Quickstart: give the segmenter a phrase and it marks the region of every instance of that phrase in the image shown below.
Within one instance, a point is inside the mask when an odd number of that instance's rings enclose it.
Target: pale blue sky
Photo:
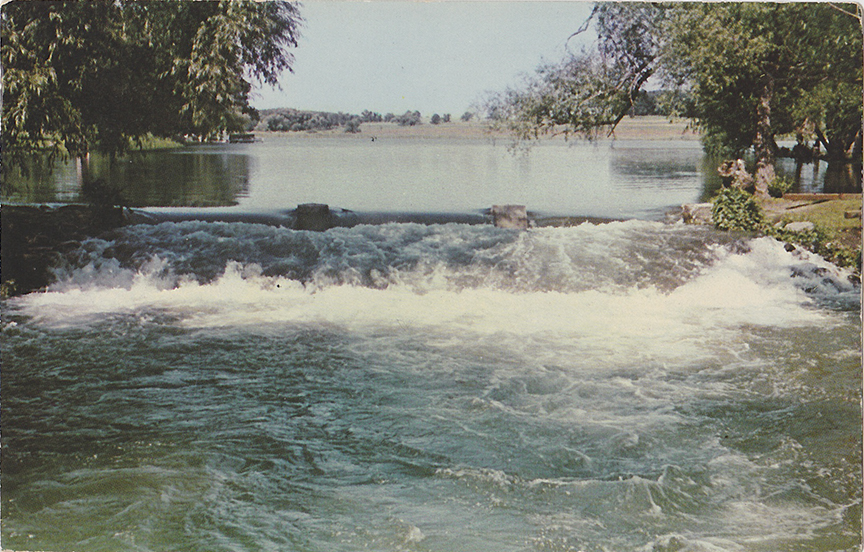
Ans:
[[[281,78],[282,90],[261,89],[251,103],[259,109],[279,107],[359,113],[365,109],[400,114],[408,110],[419,110],[425,117],[434,113],[460,115],[486,91],[503,89],[519,82],[520,75],[532,72],[542,60],[556,61],[564,55],[566,46],[573,50],[594,39],[586,33],[566,43],[568,38],[590,14],[591,2],[559,0],[509,1],[444,1],[378,0],[366,1],[311,0],[303,3],[301,9],[305,22],[298,48],[293,50],[295,57],[294,74],[286,72]]]

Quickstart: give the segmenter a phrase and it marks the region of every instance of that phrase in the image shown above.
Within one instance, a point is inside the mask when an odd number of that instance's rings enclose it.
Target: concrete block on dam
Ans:
[[[491,211],[494,225],[499,228],[520,229],[527,229],[529,225],[526,206],[522,205],[493,205]]]
[[[299,230],[324,231],[334,226],[333,216],[327,204],[310,203],[298,205],[295,211],[295,216],[294,229]]]

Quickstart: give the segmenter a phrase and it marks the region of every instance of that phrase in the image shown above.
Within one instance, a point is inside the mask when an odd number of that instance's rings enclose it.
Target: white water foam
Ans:
[[[138,272],[105,262],[99,271],[87,266],[45,292],[14,299],[13,304],[36,323],[52,327],[70,327],[96,323],[110,316],[150,316],[157,314],[174,317],[182,327],[236,331],[270,331],[287,326],[329,327],[354,332],[413,329],[431,337],[462,340],[485,336],[522,337],[566,343],[578,341],[581,352],[615,355],[640,354],[667,360],[711,354],[705,350],[706,335],[711,334],[714,343],[733,344],[741,326],[795,327],[830,324],[835,313],[817,307],[812,296],[801,289],[821,286],[827,264],[812,255],[792,255],[773,239],[761,238],[750,241],[746,254],[717,249],[718,260],[669,293],[653,287],[570,292],[544,291],[514,292],[491,287],[456,289],[446,283],[455,278],[450,267],[436,267],[437,275],[424,274],[420,288],[416,278],[406,277],[410,284],[393,283],[382,289],[345,284],[337,285],[305,284],[289,278],[264,276],[259,265],[229,262],[222,275],[208,284],[170,274],[164,261],[155,257]],[[857,293],[839,275],[829,281],[842,293]],[[814,273],[811,267],[822,267],[822,274]]]
[[[632,288],[622,293],[594,290],[573,293],[549,292],[511,292],[485,287],[460,290],[447,289],[445,276],[424,278],[427,289],[397,284],[379,289],[351,285],[311,286],[287,278],[262,276],[260,266],[229,262],[222,276],[207,284],[165,273],[165,262],[155,257],[138,272],[110,265],[97,271],[89,266],[75,272],[72,277],[51,287],[47,292],[31,294],[13,301],[30,316],[48,326],[73,326],[98,321],[102,316],[156,310],[178,315],[188,327],[239,327],[273,323],[327,323],[353,328],[384,325],[447,326],[480,333],[504,332],[519,334],[554,332],[589,334],[664,335],[694,325],[706,328],[742,324],[792,326],[825,322],[825,313],[813,307],[813,300],[792,276],[797,267],[815,265],[813,256],[798,260],[772,239],[758,239],[750,242],[750,251],[742,255],[723,251],[718,261],[690,281],[666,294],[654,288]],[[845,293],[855,291],[838,277],[831,281],[846,285]],[[815,278],[808,287],[819,285],[819,276]]]
[[[777,334],[796,334],[850,322],[847,315],[821,305],[824,297],[858,293],[837,271],[813,255],[789,253],[774,239],[756,239],[734,249],[718,246],[672,289],[634,284],[551,291],[507,288],[489,280],[470,286],[453,285],[464,271],[474,271],[479,264],[398,264],[380,286],[332,272],[305,281],[267,275],[259,263],[227,262],[221,275],[207,282],[175,274],[170,259],[160,253],[139,269],[129,269],[107,257],[76,271],[46,291],[8,301],[19,322],[55,328],[89,325],[96,330],[85,338],[99,341],[101,328],[116,318],[142,324],[173,325],[209,336],[268,334],[294,329],[317,328],[360,335],[361,339],[338,340],[337,347],[359,362],[338,377],[376,377],[373,388],[386,381],[412,381],[406,395],[429,395],[429,406],[418,415],[414,399],[404,403],[409,410],[395,410],[402,384],[380,390],[391,397],[383,409],[392,415],[435,420],[400,432],[396,441],[411,448],[452,458],[452,463],[430,462],[436,478],[423,477],[419,485],[453,488],[446,507],[433,514],[401,504],[402,512],[390,511],[397,502],[385,485],[340,486],[338,509],[344,509],[344,496],[353,492],[365,510],[387,509],[387,520],[355,539],[393,549],[436,545],[443,536],[442,524],[429,522],[463,504],[467,514],[486,504],[502,525],[490,524],[483,538],[510,538],[510,524],[528,519],[550,549],[578,549],[574,535],[594,534],[601,544],[643,522],[649,530],[625,537],[614,548],[655,550],[719,550],[766,549],[791,537],[803,542],[822,529],[841,524],[844,506],[783,496],[773,478],[805,478],[790,469],[804,456],[780,454],[769,444],[748,453],[736,442],[756,425],[739,426],[738,401],[745,420],[765,413],[746,404],[779,399],[767,385],[765,391],[752,384],[781,378],[786,386],[809,367],[789,369],[773,355],[741,354],[759,341],[747,338],[754,330],[806,328]],[[560,256],[561,273],[582,268],[572,261],[573,241],[592,233],[614,247],[644,230],[657,232],[656,226],[642,223],[562,231],[548,230],[520,234],[514,249],[528,257],[542,247]],[[359,440],[393,422],[389,418],[366,428],[359,420],[343,422]],[[333,426],[340,411],[326,402],[314,405],[315,419]],[[804,386],[773,409],[788,417],[788,407],[813,394]],[[602,265],[657,266],[650,263],[626,263],[620,246],[613,262]],[[642,253],[663,248],[663,240],[653,240]],[[756,380],[746,375],[755,365],[763,374]],[[332,265],[358,266],[333,256]],[[495,249],[489,257],[511,259]],[[600,251],[580,258],[603,257]],[[416,248],[428,253],[427,242]]]

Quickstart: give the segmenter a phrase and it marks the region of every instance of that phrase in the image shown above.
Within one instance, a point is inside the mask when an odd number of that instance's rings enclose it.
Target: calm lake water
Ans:
[[[593,144],[546,141],[514,153],[510,139],[406,138],[336,135],[281,135],[264,133],[261,142],[250,144],[216,144],[132,154],[111,164],[95,154],[84,167],[71,162],[52,168],[34,164],[30,176],[6,175],[4,202],[80,202],[80,181],[85,175],[119,187],[130,206],[190,207],[233,206],[232,212],[282,212],[302,203],[321,203],[358,212],[475,213],[496,204],[521,203],[540,215],[659,219],[671,208],[708,199],[720,185],[716,172],[718,160],[705,158],[697,141],[618,141]],[[796,182],[796,191],[860,191],[860,175],[855,179],[850,168],[829,168],[825,162],[796,167],[792,160],[780,160],[779,172]]]
[[[704,189],[699,147],[684,143],[538,147],[527,157],[511,156],[501,144],[444,142],[387,144],[369,140],[275,138],[259,144],[213,146],[155,155],[169,163],[151,166],[147,204],[208,203],[198,191],[170,196],[164,183],[185,169],[189,179],[218,177],[243,212],[289,209],[310,200],[362,211],[472,212],[499,202],[517,202],[543,213],[631,218],[620,222],[517,231],[470,224],[383,224],[310,232],[247,222],[182,221],[129,226],[85,242],[57,263],[55,283],[45,291],[2,301],[2,540],[4,549],[65,551],[642,551],[713,550],[729,551],[858,550],[861,543],[862,468],[860,289],[845,272],[775,241],[659,222],[668,207],[699,199]]]

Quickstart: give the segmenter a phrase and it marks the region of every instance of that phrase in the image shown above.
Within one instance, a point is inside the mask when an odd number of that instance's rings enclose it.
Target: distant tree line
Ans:
[[[327,130],[342,127],[346,132],[353,133],[360,132],[360,124],[365,123],[376,123],[381,122],[397,124],[401,126],[415,126],[423,123],[423,117],[419,111],[407,111],[401,115],[389,113],[383,116],[379,113],[365,110],[359,115],[340,112],[306,111],[287,108],[272,110],[266,110],[260,115],[268,131],[290,131],[295,132],[304,131]],[[440,115],[436,113],[432,115],[429,121],[432,124],[451,123],[451,114]],[[461,116],[461,121],[468,122],[473,116],[473,112],[467,112]]]
[[[376,122],[382,122],[383,118],[380,113],[372,112],[368,110],[365,110],[361,113],[360,118],[361,122],[367,122],[371,123]]]
[[[338,127],[343,127],[348,131],[358,131],[360,123],[364,122],[360,116],[340,112],[336,113],[313,111],[303,111],[291,109],[281,109],[266,117],[266,128],[271,131],[296,131],[327,130]]]
[[[441,116],[437,113],[432,116],[430,120],[431,124],[435,125],[443,123],[449,123],[451,120],[451,114],[445,114]]]
[[[395,123],[401,126],[413,126],[422,124],[421,112],[417,111],[406,111],[403,115],[395,116],[393,114],[389,114],[385,117],[385,121]]]

